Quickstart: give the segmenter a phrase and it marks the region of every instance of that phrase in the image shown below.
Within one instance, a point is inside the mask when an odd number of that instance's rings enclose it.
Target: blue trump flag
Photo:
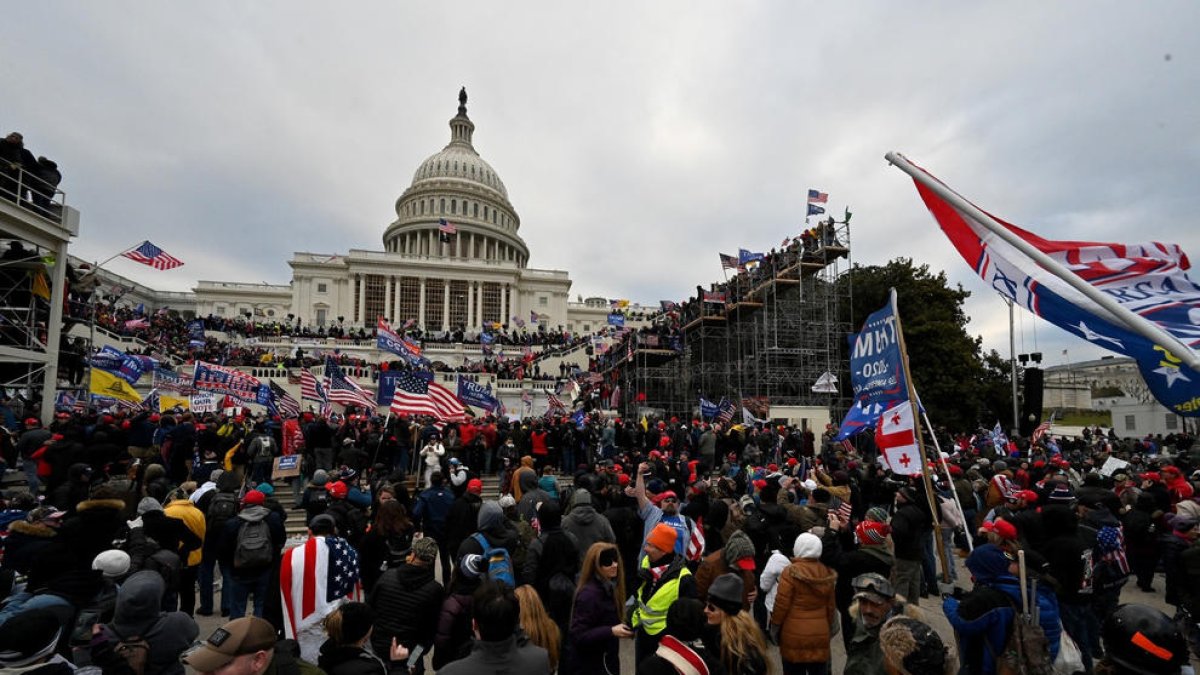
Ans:
[[[624,327],[625,321],[624,315],[620,313],[615,312],[607,315],[607,324],[617,327]]]
[[[900,347],[900,336],[895,307],[895,290],[884,307],[868,316],[859,332],[849,337],[851,379],[854,395],[854,403],[842,423],[836,440],[841,440],[874,426],[883,410],[891,403],[908,399],[908,389],[904,371],[903,356]]]
[[[761,262],[764,258],[764,254],[760,252],[753,252],[746,249],[739,249],[738,260],[739,265],[743,267],[753,262]]]
[[[699,399],[699,406],[702,419],[706,420],[710,420],[718,414],[718,408],[717,404],[712,402],[701,396]]]
[[[499,405],[498,399],[494,397],[490,384],[486,387],[459,375],[457,386],[457,397],[463,403],[487,410],[490,412],[495,410]]]

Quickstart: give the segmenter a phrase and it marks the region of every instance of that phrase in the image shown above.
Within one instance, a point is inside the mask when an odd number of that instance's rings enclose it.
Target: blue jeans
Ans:
[[[213,559],[206,557],[202,559],[198,573],[199,595],[200,595],[198,611],[203,614],[212,613],[214,600],[214,581],[217,562]],[[220,608],[223,615],[230,610],[230,599],[232,591],[232,580],[228,570],[221,566],[222,584],[221,601]]]
[[[36,496],[39,491],[39,481],[37,471],[37,460],[22,459],[21,462],[23,470],[25,474],[30,493]]]
[[[240,618],[244,616],[249,596],[253,593],[254,601],[253,615],[262,618],[265,599],[269,584],[270,573],[265,571],[254,579],[244,580],[232,578],[232,584],[230,602],[230,619]]]
[[[1073,638],[1080,650],[1086,672],[1092,672],[1093,664],[1091,645],[1095,644],[1098,640],[1100,630],[1099,619],[1092,609],[1091,603],[1076,604],[1065,602],[1060,602],[1060,616],[1064,630]]]

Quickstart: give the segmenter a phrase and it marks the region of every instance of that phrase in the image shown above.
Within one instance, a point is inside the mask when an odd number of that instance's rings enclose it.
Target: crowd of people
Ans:
[[[1200,608],[1200,501],[1191,481],[1200,479],[1191,435],[1121,440],[1104,433],[995,448],[986,432],[943,439],[950,454],[929,483],[887,471],[870,447],[854,448],[787,426],[726,427],[703,421],[542,418],[517,421],[489,417],[461,423],[359,414],[291,418],[122,412],[87,415],[61,411],[49,429],[12,412],[13,401],[3,401],[11,431],[0,436],[4,462],[27,475],[29,488],[6,493],[0,524],[5,537],[0,579],[0,667],[42,672],[89,666],[111,673],[224,672],[318,672],[346,675],[423,672],[428,662],[438,673],[829,673],[839,639],[847,673],[998,673],[1040,665],[1100,673],[1180,673],[1197,638],[1194,617]],[[1119,601],[1127,581],[1151,592],[1159,581],[1176,616]],[[949,557],[962,556],[971,579],[954,580],[935,552],[942,541]],[[199,643],[195,617],[219,613],[230,621]],[[929,623],[935,611],[946,617],[955,639],[944,639]],[[297,476],[276,476],[276,459],[295,455]],[[286,524],[302,522],[305,538],[289,541]],[[498,495],[483,495],[488,476],[497,476]],[[622,665],[622,641],[631,641],[632,665]],[[1115,472],[1098,470],[1111,457],[1126,462]]]

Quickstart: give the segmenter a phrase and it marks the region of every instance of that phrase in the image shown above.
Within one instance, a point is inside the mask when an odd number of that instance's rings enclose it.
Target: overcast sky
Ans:
[[[0,126],[23,132],[30,150],[60,162],[68,201],[83,213],[74,254],[100,260],[147,238],[187,264],[167,273],[118,259],[111,269],[162,290],[189,290],[197,279],[288,283],[292,251],[382,250],[381,236],[420,162],[446,145],[459,87],[467,86],[477,149],[505,181],[535,267],[571,271],[572,295],[618,297],[646,303],[682,298],[721,275],[716,253],[768,249],[802,230],[807,188],[829,192],[831,212],[852,209],[853,261],[870,265],[909,255],[972,290],[970,330],[1008,356],[1006,307],[950,248],[905,175],[882,160],[886,151],[899,150],[990,212],[1051,239],[1176,242],[1200,257],[1200,40],[1200,4],[1185,2],[852,3],[724,2],[585,3],[581,2],[338,3],[275,1],[9,3],[0,48]],[[1099,356],[1101,351],[1027,315],[1018,320],[1018,351],[1042,350],[1051,364]]]

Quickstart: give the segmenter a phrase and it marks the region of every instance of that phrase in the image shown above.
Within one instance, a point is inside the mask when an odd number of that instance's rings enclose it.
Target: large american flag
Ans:
[[[361,600],[362,588],[360,581],[358,553],[341,537],[322,537],[310,537],[305,543],[285,551],[280,566],[280,585],[284,608],[286,637],[293,639],[306,628],[320,622],[338,605],[347,600]]]
[[[291,417],[298,417],[300,414],[300,404],[278,384],[273,381],[270,384],[270,388],[274,405],[282,417],[286,418]]]
[[[326,360],[326,373],[328,381],[328,387],[327,392],[329,401],[346,405],[352,405],[364,407],[373,413],[376,407],[375,397],[364,389],[356,382],[344,373],[340,367],[331,359]]]
[[[563,412],[565,413],[567,409],[563,401],[553,394],[548,391],[545,391],[548,405],[548,412],[555,411]]]
[[[183,262],[166,253],[147,240],[135,248],[120,254],[124,257],[160,270],[167,270],[182,266]]]
[[[413,372],[403,372],[396,380],[396,385],[390,409],[393,414],[422,415],[432,416],[439,421],[446,422],[450,421],[459,422],[465,420],[465,408],[455,395],[444,387],[426,380]]]
[[[685,551],[685,556],[688,561],[701,561],[704,555],[706,544],[706,540],[703,531],[703,518],[697,518],[692,524],[689,539]]]
[[[724,254],[719,254],[722,270],[741,270],[741,266],[736,256]]]
[[[304,368],[301,372],[300,380],[301,388],[301,398],[303,399],[319,401],[323,403],[328,402],[328,397],[324,387],[308,369]]]

